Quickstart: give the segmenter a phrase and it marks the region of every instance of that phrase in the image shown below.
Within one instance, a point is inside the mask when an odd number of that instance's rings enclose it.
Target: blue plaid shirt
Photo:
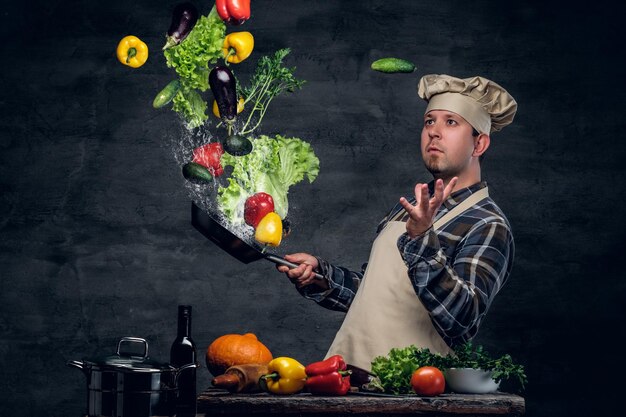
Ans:
[[[495,296],[505,283],[511,271],[514,255],[514,243],[510,224],[500,209],[491,198],[486,198],[463,213],[436,232],[433,227],[412,240],[406,232],[397,239],[397,246],[408,269],[408,277],[411,281],[417,296],[429,312],[433,324],[446,343],[452,347],[472,339],[476,333]],[[318,258],[320,264],[319,271],[328,282],[329,289],[320,291],[314,286],[304,287],[298,290],[306,298],[316,301],[319,305],[334,310],[347,311],[358,289],[366,268],[366,264],[359,272],[331,264],[324,259]],[[436,216],[435,221],[473,193],[485,187],[486,183],[482,182],[452,193],[441,206]],[[390,219],[405,209],[398,203],[380,223],[376,233],[381,231]],[[406,222],[409,214],[405,213],[397,220]],[[429,185],[432,194],[433,181]],[[409,200],[415,205],[415,197]]]

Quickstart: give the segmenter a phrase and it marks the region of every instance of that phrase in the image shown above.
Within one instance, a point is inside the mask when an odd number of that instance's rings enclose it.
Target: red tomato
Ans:
[[[211,174],[215,177],[222,175],[224,171],[220,161],[224,151],[221,143],[216,142],[204,145],[194,149],[192,162],[197,163],[207,168]]]
[[[422,396],[436,396],[442,394],[445,389],[445,379],[443,373],[438,368],[430,366],[425,366],[417,369],[412,375],[410,382],[415,393]]]
[[[247,198],[244,207],[244,219],[247,224],[255,228],[264,216],[274,211],[274,202],[272,196],[263,192],[259,192]]]

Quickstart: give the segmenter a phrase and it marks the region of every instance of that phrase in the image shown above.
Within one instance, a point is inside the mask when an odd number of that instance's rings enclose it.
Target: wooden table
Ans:
[[[222,391],[210,389],[198,395],[198,416],[206,417],[221,415],[234,417],[245,416],[264,417],[280,415],[315,417],[330,416],[391,417],[398,416],[461,416],[465,417],[522,416],[525,411],[525,400],[521,396],[505,393],[483,394],[479,395],[459,394],[445,394],[435,397],[371,395],[362,393],[352,393],[346,396],[335,397],[301,394],[280,396],[263,393],[257,394],[232,394]]]

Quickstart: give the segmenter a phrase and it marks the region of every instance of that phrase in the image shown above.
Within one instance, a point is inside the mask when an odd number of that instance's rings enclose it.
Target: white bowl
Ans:
[[[492,377],[492,372],[478,369],[466,368],[451,368],[444,371],[446,383],[450,390],[459,393],[482,394],[496,392],[500,385],[494,381]]]

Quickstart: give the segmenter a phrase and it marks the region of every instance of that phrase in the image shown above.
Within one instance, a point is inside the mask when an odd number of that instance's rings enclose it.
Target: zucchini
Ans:
[[[213,181],[213,177],[207,168],[197,163],[189,162],[183,166],[182,171],[184,177],[188,180],[194,180],[204,182],[209,182]]]
[[[174,80],[168,83],[166,87],[158,93],[153,102],[153,108],[160,108],[170,103],[179,91],[181,86],[179,80]]]
[[[371,65],[371,69],[381,72],[388,73],[412,73],[415,69],[415,65],[412,63],[403,59],[391,57],[384,58],[374,61]]]
[[[253,146],[250,140],[245,137],[241,135],[230,135],[224,142],[223,147],[224,151],[234,156],[242,156],[248,154],[252,151]]]

